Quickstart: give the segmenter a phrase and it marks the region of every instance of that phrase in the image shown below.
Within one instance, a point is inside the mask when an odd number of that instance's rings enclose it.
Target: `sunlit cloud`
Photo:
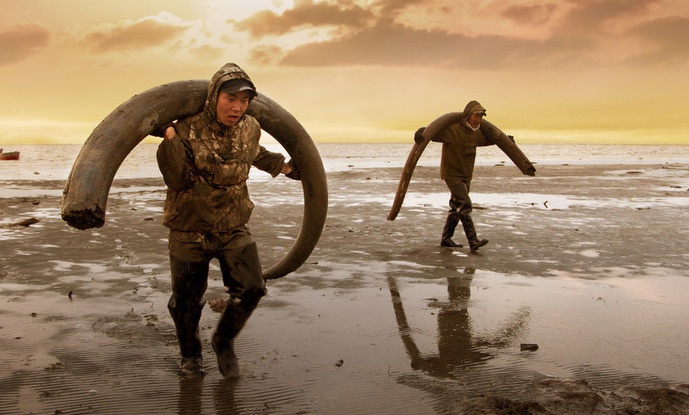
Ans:
[[[689,47],[686,40],[689,39],[689,18],[669,17],[668,18],[658,19],[638,25],[630,30],[630,35],[638,36],[647,46],[644,51],[635,56],[631,59],[634,63],[643,64],[647,62],[664,63],[679,63],[686,62],[689,57]]]
[[[290,108],[318,139],[377,140],[408,136],[407,132],[445,112],[461,109],[470,96],[491,107],[491,119],[502,127],[527,131],[545,131],[566,130],[580,140],[582,131],[631,131],[636,138],[650,122],[665,135],[686,137],[686,113],[689,109],[689,81],[685,80],[689,62],[689,3],[669,0],[170,0],[104,2],[96,7],[88,0],[70,0],[70,8],[52,0],[13,1],[0,22],[0,85],[4,99],[0,104],[0,118],[20,120],[56,120],[49,130],[84,139],[73,124],[86,120],[94,125],[120,103],[142,90],[173,80],[208,78],[225,62],[234,61],[247,70],[263,92]],[[48,140],[42,123],[27,121],[23,127],[16,123],[7,124],[3,140]],[[41,93],[41,106],[28,98]],[[423,105],[409,105],[423,96]]]
[[[7,30],[0,32],[0,66],[8,65],[26,59],[35,54],[41,49],[46,48],[49,43],[49,31],[38,25],[20,25],[12,27]]]
[[[658,0],[576,0],[565,2],[511,2],[507,1],[461,2],[446,0],[371,1],[365,9],[352,2],[302,0],[294,3],[293,8],[279,12],[264,10],[233,24],[236,29],[268,42],[270,36],[288,36],[299,31],[331,28],[320,38],[315,36],[303,37],[306,41],[278,45],[283,53],[272,52],[272,56],[282,56],[281,64],[299,66],[366,65],[415,65],[494,69],[506,68],[511,66],[553,68],[594,63],[612,65],[618,64],[639,55],[637,46],[644,45],[643,55],[647,63],[679,57],[684,61],[688,48],[683,41],[689,31],[687,17],[657,18],[650,12]],[[267,62],[265,53],[255,53],[255,57],[261,62]]]
[[[543,39],[550,35],[570,8],[568,4],[560,2],[522,2],[516,3],[505,1],[459,2],[449,0],[433,0],[435,1],[414,2],[396,12],[395,21],[410,28],[423,31],[443,32],[450,34],[459,34],[470,37],[489,36],[501,36],[516,37],[526,39]]]
[[[303,0],[296,3],[294,8],[286,10],[279,14],[270,10],[261,11],[248,18],[234,23],[237,29],[249,32],[253,37],[260,37],[270,35],[283,35],[292,31],[312,27],[319,27],[326,26],[354,28],[365,27],[372,18],[371,12],[354,4],[346,4],[323,2],[316,3],[310,0]]]
[[[248,57],[250,61],[260,64],[274,64],[281,61],[284,57],[285,53],[283,49],[277,46],[271,45],[262,45],[252,49]]]
[[[170,15],[166,13],[155,17],[148,17],[134,21],[121,21],[98,28],[85,36],[85,41],[97,51],[113,51],[143,48],[168,44],[175,39],[183,37],[189,25],[178,19],[169,19]]]

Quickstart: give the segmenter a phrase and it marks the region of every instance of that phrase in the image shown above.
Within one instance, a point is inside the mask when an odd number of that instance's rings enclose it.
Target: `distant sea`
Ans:
[[[532,162],[537,165],[586,164],[689,164],[689,146],[620,145],[556,144],[519,144],[522,150]],[[20,151],[21,155],[18,161],[0,161],[0,180],[66,180],[73,164],[81,148],[80,145],[0,145],[6,151]],[[330,172],[361,168],[379,168],[384,167],[401,168],[404,164],[413,143],[316,143],[326,170]],[[133,150],[121,165],[115,178],[141,178],[160,177],[155,156],[157,144],[141,143]],[[478,148],[477,165],[511,164],[511,161],[495,146]],[[419,162],[419,166],[439,166],[441,144],[431,143],[426,149]],[[286,151],[278,144],[271,142],[264,145],[271,151],[279,151],[286,155]],[[261,179],[261,173],[255,177]]]

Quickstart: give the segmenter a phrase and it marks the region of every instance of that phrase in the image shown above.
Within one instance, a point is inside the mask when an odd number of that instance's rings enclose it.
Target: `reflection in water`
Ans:
[[[197,415],[203,413],[203,388],[204,380],[203,376],[180,376],[179,381],[179,390],[177,410],[177,415]],[[214,410],[212,413],[219,415],[237,415],[243,412],[238,407],[235,397],[236,389],[239,383],[236,379],[222,379],[215,384],[213,398]]]
[[[180,376],[179,383],[178,408],[178,415],[195,414],[201,414],[202,402],[201,400],[203,388],[203,376]]]
[[[525,320],[529,316],[522,311],[517,312],[521,317],[517,319],[509,319],[507,324],[492,338],[485,336],[478,336],[473,332],[468,307],[471,290],[471,284],[475,270],[471,268],[467,268],[459,275],[452,269],[452,275],[447,277],[448,291],[448,301],[434,301],[431,305],[438,307],[438,353],[427,355],[421,353],[412,336],[412,330],[409,325],[405,312],[401,296],[394,277],[388,277],[388,281],[393,307],[402,341],[411,360],[411,367],[416,370],[420,370],[436,378],[446,378],[457,379],[460,370],[469,366],[482,363],[494,356],[485,350],[489,347],[504,347],[510,344],[525,325]]]
[[[214,396],[215,413],[218,415],[236,415],[241,413],[237,406],[235,399],[235,392],[239,381],[236,379],[222,379],[215,385]]]

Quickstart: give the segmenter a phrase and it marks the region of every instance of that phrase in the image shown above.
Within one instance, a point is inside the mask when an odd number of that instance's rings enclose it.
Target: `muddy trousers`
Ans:
[[[469,196],[470,185],[470,181],[455,180],[449,179],[445,181],[451,193],[448,215],[442,233],[442,239],[451,238],[454,234],[457,225],[461,222],[463,227],[464,232],[470,244],[474,243],[479,240],[477,235],[471,215],[473,209],[472,202]]]
[[[265,293],[265,289],[259,289],[253,288],[245,291],[241,298],[235,298],[230,301],[223,313],[213,337],[212,342],[216,352],[218,352],[232,347],[232,341],[239,333]]]
[[[181,249],[179,245],[171,249],[170,260],[172,280],[172,294],[167,307],[174,322],[182,357],[201,357],[201,342],[199,336],[199,324],[202,310],[206,302],[204,295],[208,285],[209,261],[215,257],[219,260],[224,282],[230,291],[231,298],[219,321],[213,340],[220,345],[231,344],[232,339],[237,335],[266,292],[257,250],[255,243],[232,249],[224,249],[221,244],[191,244],[187,242]]]

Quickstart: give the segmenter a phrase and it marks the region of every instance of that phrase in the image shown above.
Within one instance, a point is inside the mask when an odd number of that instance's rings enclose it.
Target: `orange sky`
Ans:
[[[259,90],[286,108],[302,123],[315,141],[412,141],[413,130],[448,112],[461,110],[469,99],[478,99],[488,110],[488,119],[522,142],[587,142],[689,144],[689,2],[673,0],[338,0],[116,0],[0,0],[0,144],[83,142],[99,122],[118,105],[139,92],[170,81],[209,78],[224,62],[236,62],[250,74]]]

